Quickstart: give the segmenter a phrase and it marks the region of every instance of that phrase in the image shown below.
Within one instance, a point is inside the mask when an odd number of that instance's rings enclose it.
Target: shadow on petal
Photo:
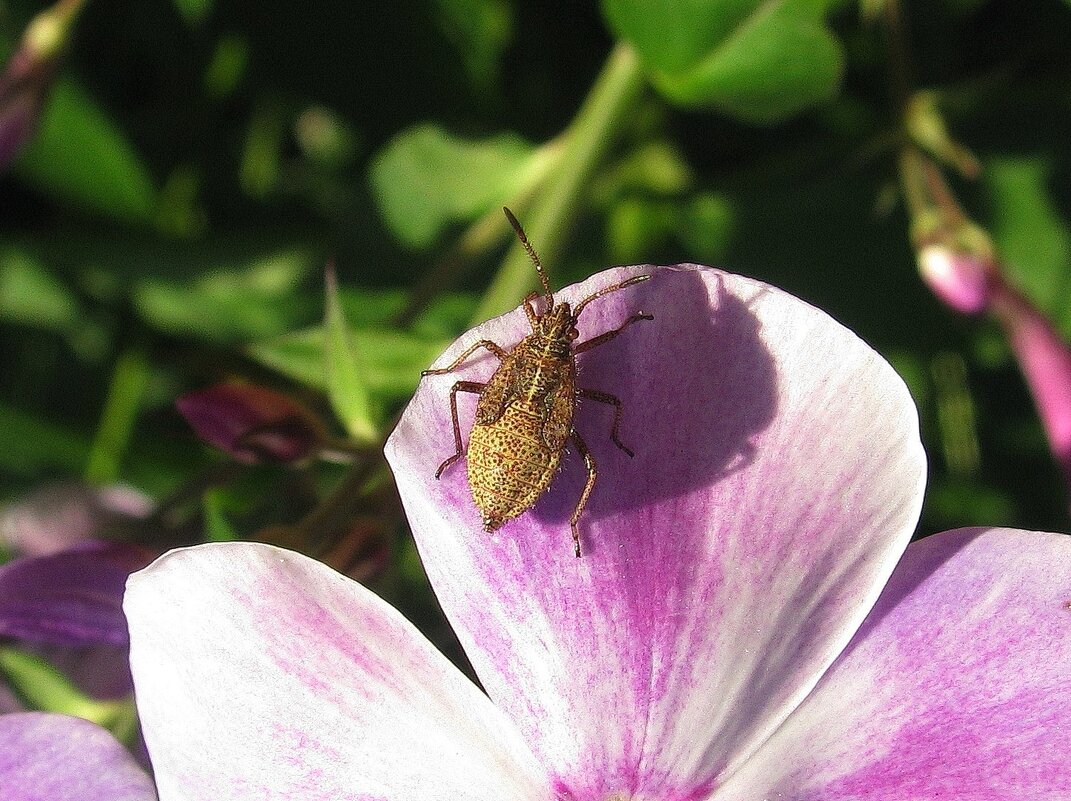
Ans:
[[[595,402],[580,402],[574,421],[599,465],[597,482],[580,527],[620,512],[637,509],[714,484],[752,462],[754,437],[771,422],[776,411],[777,377],[774,363],[760,336],[761,324],[750,311],[748,301],[726,292],[722,281],[712,281],[709,288],[697,271],[661,269],[626,297],[601,299],[586,312],[584,338],[615,327],[639,309],[654,314],[655,320],[631,326],[623,336],[578,358],[578,385],[615,394],[623,403],[621,437],[637,454],[632,460],[615,447],[609,437],[613,409]],[[540,520],[566,527],[588,476],[579,456],[571,452],[565,459],[562,474],[530,513]],[[590,554],[604,544],[595,539],[584,544]]]

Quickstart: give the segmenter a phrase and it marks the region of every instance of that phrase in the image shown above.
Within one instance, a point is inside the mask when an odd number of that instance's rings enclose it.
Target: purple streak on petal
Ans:
[[[959,801],[1035,801],[1071,798],[1071,764],[1066,747],[1071,724],[1071,536],[1011,530],[962,529],[913,543],[859,634],[800,709],[726,787],[726,801],[769,797],[793,801],[901,801],[905,799],[955,798]]]
[[[610,443],[611,409],[600,403],[583,402],[574,420],[599,464],[598,480],[581,524],[585,556],[573,558],[568,521],[586,477],[576,454],[569,453],[550,491],[530,510],[492,535],[483,532],[469,492],[463,462],[434,480],[435,465],[453,451],[448,396],[455,379],[487,380],[496,361],[480,357],[455,376],[426,377],[388,443],[387,452],[418,546],[440,600],[490,696],[513,716],[539,758],[556,777],[561,796],[586,801],[615,795],[677,799],[708,792],[792,710],[852,636],[907,543],[920,506],[925,470],[914,407],[901,380],[877,354],[821,312],[770,286],[705,268],[615,268],[555,295],[568,302],[633,275],[651,273],[651,280],[593,302],[580,321],[581,341],[615,327],[639,309],[655,315],[579,359],[579,384],[616,394],[624,404],[621,438],[637,452],[631,460]],[[526,333],[527,321],[519,310],[466,333],[437,363],[444,365],[476,339],[489,338],[509,348]],[[461,395],[462,429],[471,427],[473,398]]]
[[[200,546],[170,553],[130,579],[125,605],[131,628],[131,658],[140,716],[162,799],[189,801],[229,799],[333,801],[379,798],[395,801],[484,801],[488,799],[547,800],[547,785],[516,730],[480,691],[427,642],[399,613],[364,588],[319,563],[291,552],[251,542]]]
[[[0,796],[6,801],[153,801],[156,797],[152,781],[131,756],[107,731],[82,719],[48,713],[28,712],[0,716]]]
[[[125,645],[128,640],[126,624],[121,605],[127,575],[151,561],[151,554],[137,546],[115,543],[86,543],[61,553],[39,557],[23,557],[0,567],[0,636],[24,639],[31,642],[66,646]]]

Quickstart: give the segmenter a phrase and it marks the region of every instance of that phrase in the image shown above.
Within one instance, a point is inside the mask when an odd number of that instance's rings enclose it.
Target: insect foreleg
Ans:
[[[448,366],[444,368],[431,369],[422,371],[421,376],[437,375],[446,374],[454,371],[477,350],[481,348],[485,348],[494,354],[500,361],[506,358],[507,352],[500,347],[497,343],[489,340],[480,340],[467,349],[452,363]]]
[[[597,390],[577,388],[575,392],[576,397],[588,399],[614,406],[614,416],[611,431],[611,441],[630,457],[634,457],[634,452],[622,443],[619,437],[619,427],[623,408],[621,400],[614,395]]]
[[[572,352],[574,356],[610,341],[620,334],[626,327],[635,322],[642,320],[654,320],[653,315],[642,312],[638,312],[627,319],[617,328],[599,335],[587,341],[574,346]]]
[[[538,324],[538,316],[533,305],[533,301],[542,296],[537,292],[532,292],[527,295],[523,302],[523,308],[530,325],[534,332],[537,328]]]
[[[440,465],[435,474],[436,480],[440,477],[444,470],[459,459],[463,453],[463,446],[458,416],[456,396],[459,391],[481,394],[487,385],[484,383],[468,381],[458,381],[452,386],[450,394],[451,415],[455,444],[455,453],[449,457]]]
[[[574,551],[577,558],[581,558],[581,549],[578,523],[595,484],[597,473],[596,463],[583,440],[574,429],[570,434],[576,445],[578,453],[583,457],[588,473],[588,479],[570,521],[571,530],[574,541]]]

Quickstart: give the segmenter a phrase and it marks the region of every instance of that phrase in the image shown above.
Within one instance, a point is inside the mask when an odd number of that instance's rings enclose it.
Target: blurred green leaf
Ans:
[[[0,647],[0,671],[15,690],[26,702],[30,708],[75,716],[89,720],[109,730],[120,740],[130,743],[136,730],[136,716],[132,699],[108,700],[97,700],[90,697],[77,688],[56,668],[40,657],[9,646]]]
[[[276,101],[266,100],[259,103],[248,124],[240,171],[240,180],[243,191],[253,198],[264,199],[273,191],[278,184],[287,132],[287,119],[281,106]]]
[[[448,343],[468,327],[479,301],[474,296],[465,294],[444,294],[437,296],[424,311],[409,327],[412,333],[427,340]]]
[[[94,701],[79,690],[54,667],[40,657],[9,646],[0,647],[0,670],[10,684],[31,707],[81,716],[84,711],[94,705]]]
[[[370,370],[363,351],[355,345],[354,336],[347,323],[340,303],[334,271],[332,267],[327,273],[325,292],[326,309],[324,327],[324,366],[327,382],[328,397],[334,411],[351,437],[358,443],[371,443],[377,439],[377,415],[367,382]]]
[[[226,494],[224,490],[217,488],[206,491],[202,497],[203,517],[206,537],[209,541],[218,542],[229,542],[238,540],[239,536],[225,514]]]
[[[693,67],[720,43],[732,36],[762,4],[759,0],[602,0],[603,12],[613,30],[632,44],[649,67],[661,73],[680,73]]]
[[[123,222],[144,224],[152,221],[156,205],[156,190],[148,170],[133,147],[119,128],[90,96],[73,82],[60,80],[53,89],[42,116],[37,134],[23,151],[16,164],[16,172],[27,181],[48,194],[89,211]]]
[[[386,324],[406,307],[407,293],[398,289],[374,289],[362,287],[339,287],[338,298],[347,322],[351,327],[360,327]]]
[[[330,169],[338,170],[351,163],[358,149],[359,138],[353,127],[336,111],[321,105],[313,105],[301,112],[294,124],[295,139],[306,157]]]
[[[169,236],[190,239],[200,234],[205,230],[207,223],[204,211],[197,202],[201,184],[201,178],[196,169],[189,165],[178,165],[171,172],[166,179],[160,192],[156,218],[157,231]]]
[[[626,197],[613,206],[608,221],[608,234],[612,260],[632,264],[673,243],[673,253],[680,253],[680,260],[707,263],[718,263],[724,258],[736,229],[735,209],[726,197],[712,193],[697,193],[682,199],[666,199],[642,197]],[[684,245],[685,251],[680,252],[680,244]]]
[[[927,492],[925,513],[935,526],[945,528],[976,525],[981,526],[1015,525],[1020,516],[1013,498],[1005,491],[954,475],[936,475]]]
[[[679,223],[679,235],[693,256],[705,262],[716,263],[724,259],[737,229],[736,209],[729,198],[719,194],[707,192],[696,194],[690,198],[685,207]]]
[[[365,380],[369,391],[381,402],[397,402],[408,398],[415,389],[422,370],[427,368],[449,343],[450,339],[424,339],[405,332],[371,328],[353,329],[353,341],[366,370]],[[321,327],[293,333],[249,346],[248,352],[254,359],[275,370],[314,389],[327,390],[327,381],[324,369],[324,335]]]
[[[296,289],[311,270],[318,257],[308,248],[292,247],[252,259],[232,267],[215,269],[189,280],[152,277],[142,279],[135,284],[132,297],[136,310],[154,327],[177,336],[191,336],[217,342],[240,342],[277,334],[290,328],[304,316],[306,310],[294,302]]]
[[[8,406],[0,405],[0,467],[15,475],[33,476],[46,471],[61,471],[71,473],[79,473],[83,467],[89,451],[89,443],[86,437],[59,424]]]
[[[448,224],[473,218],[519,190],[536,165],[534,148],[517,135],[505,134],[479,141],[457,138],[436,125],[422,125],[403,131],[373,158],[370,176],[372,191],[386,223],[401,240],[416,248],[430,246]]]
[[[669,237],[675,228],[678,214],[677,204],[671,201],[638,197],[625,197],[612,207],[607,222],[607,234],[611,259],[616,262],[631,263],[644,259],[646,254],[658,249]]]
[[[1050,161],[1040,158],[1006,158],[987,161],[985,175],[991,191],[992,202],[991,229],[1000,254],[1014,280],[1044,311],[1055,319],[1065,335],[1071,332],[1071,231],[1055,205],[1049,186],[1052,174]]]
[[[117,480],[121,461],[130,443],[149,379],[150,367],[148,356],[143,349],[134,347],[123,352],[116,361],[108,393],[83,475],[86,481],[93,484],[104,485]]]
[[[747,122],[768,123],[781,120],[835,96],[843,70],[843,53],[839,43],[826,26],[823,18],[831,3],[821,0],[603,0],[604,11],[615,32],[633,44],[651,70],[653,82],[668,99],[687,106],[712,106]]]
[[[680,148],[672,142],[665,140],[655,140],[634,149],[603,171],[596,179],[591,189],[592,197],[599,203],[609,203],[625,192],[664,195],[676,195],[687,191],[694,182],[693,172]]]
[[[245,37],[234,35],[224,35],[218,39],[215,50],[204,74],[203,83],[208,96],[218,100],[226,97],[232,94],[246,74],[249,58],[249,45]]]
[[[37,255],[16,245],[0,246],[0,318],[8,321],[59,332],[70,331],[81,315],[79,304],[73,293],[51,273]]]
[[[211,12],[213,7],[213,0],[173,0],[174,5],[185,21],[191,27],[196,27],[200,26]]]
[[[476,302],[470,295],[440,294],[406,330],[392,329],[390,321],[407,305],[408,297],[404,291],[346,287],[338,290],[338,299],[347,324],[353,333],[352,342],[366,371],[365,380],[369,391],[377,402],[385,406],[409,399],[415,389],[422,370],[427,368],[466,325]],[[250,356],[266,366],[315,390],[326,392],[324,328],[317,326],[250,344],[246,350]]]
[[[486,89],[498,81],[498,60],[512,37],[513,23],[510,5],[502,0],[435,0],[440,25],[445,35],[453,44],[461,57],[470,80],[479,88]]]

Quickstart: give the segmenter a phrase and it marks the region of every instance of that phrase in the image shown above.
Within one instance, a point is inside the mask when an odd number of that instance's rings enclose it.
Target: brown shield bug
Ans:
[[[508,352],[490,339],[476,342],[445,368],[426,370],[421,376],[446,374],[455,371],[477,350],[486,349],[501,362],[488,382],[456,381],[450,392],[451,413],[456,451],[436,470],[436,479],[464,453],[457,408],[457,392],[479,394],[467,455],[469,484],[486,531],[493,531],[530,508],[548,488],[570,439],[586,464],[588,478],[570,521],[576,557],[581,555],[578,523],[598,475],[595,461],[572,423],[577,399],[597,401],[614,407],[611,440],[631,458],[634,453],[621,442],[618,435],[622,406],[620,399],[608,393],[576,386],[576,356],[611,340],[636,321],[654,319],[652,315],[638,311],[617,327],[577,345],[577,320],[587,304],[607,294],[649,279],[643,274],[601,289],[580,301],[573,310],[568,303],[555,303],[543,266],[518,221],[507,207],[503,210],[537,271],[544,292],[528,294],[522,305],[533,331]],[[543,313],[537,313],[533,301],[543,297]]]

